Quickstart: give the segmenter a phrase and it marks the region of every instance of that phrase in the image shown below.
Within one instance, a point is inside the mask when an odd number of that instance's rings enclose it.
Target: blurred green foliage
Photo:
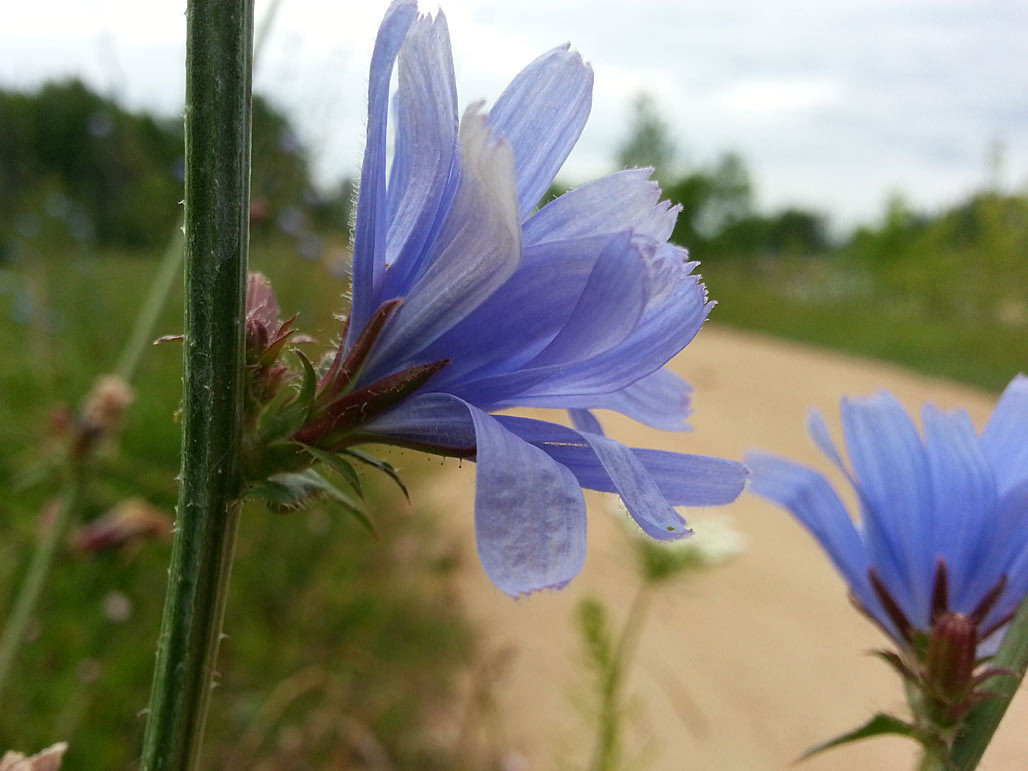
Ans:
[[[221,662],[221,685],[209,727],[208,768],[370,767],[379,751],[398,768],[450,768],[467,762],[434,736],[454,711],[452,679],[471,654],[473,641],[458,615],[448,582],[456,555],[423,512],[414,513],[390,485],[368,477],[380,540],[373,540],[350,519],[323,508],[283,518],[251,507],[243,520]],[[1017,370],[1028,369],[1028,200],[988,190],[930,216],[899,198],[888,202],[880,221],[831,239],[825,214],[797,209],[758,213],[753,202],[753,182],[742,158],[730,153],[685,170],[674,167],[674,143],[661,140],[659,111],[645,102],[620,160],[628,166],[655,163],[667,197],[683,207],[673,240],[690,248],[718,305],[712,319],[894,361],[989,388],[1001,388]],[[97,374],[112,368],[155,266],[147,256],[163,246],[179,214],[181,122],[131,114],[74,81],[45,87],[36,94],[0,93],[0,343],[6,353],[0,366],[0,522],[0,616],[9,607],[52,487],[39,482],[40,459],[48,458],[54,405],[80,400]],[[153,543],[92,557],[68,549],[52,576],[14,683],[0,710],[0,747],[36,748],[70,738],[69,767],[130,768],[139,744],[169,555],[166,542]],[[337,335],[345,280],[331,278],[325,268],[346,268],[345,247],[354,187],[346,179],[327,196],[312,190],[306,151],[283,115],[259,98],[254,103],[253,267],[270,274],[284,312],[300,312],[300,328],[326,343]],[[82,519],[91,519],[133,494],[170,512],[176,497],[181,352],[174,342],[150,350],[134,385],[138,392],[119,445],[100,457],[85,493]],[[158,333],[180,331],[181,298],[172,297]],[[329,263],[296,260],[294,251]]]
[[[675,160],[669,130],[651,99],[640,98],[619,156],[622,165],[654,165],[666,197],[681,208],[672,240],[690,249],[718,306],[712,316],[713,321],[766,332],[890,361],[995,390],[1002,388],[1016,372],[1028,369],[1028,196],[986,189],[934,214],[919,212],[899,195],[889,200],[879,221],[832,237],[827,214],[793,207],[770,213],[755,211],[752,180],[743,160],[733,152],[683,171]]]
[[[0,258],[10,254],[17,238],[37,236],[48,227],[59,230],[70,242],[88,246],[155,249],[162,247],[179,215],[178,202],[182,200],[183,132],[181,118],[157,118],[124,110],[113,101],[95,93],[78,80],[46,84],[34,94],[0,90]],[[259,94],[253,100],[252,220],[256,239],[280,230],[302,242],[313,238],[315,223],[321,233],[329,229],[345,235],[348,231],[352,187],[345,182],[325,195],[313,189],[306,147],[283,114]]]
[[[233,576],[204,767],[234,769],[381,768],[382,757],[395,768],[440,769],[455,767],[454,750],[435,733],[456,730],[463,708],[455,696],[454,677],[472,656],[472,640],[453,595],[450,576],[459,559],[454,545],[435,528],[430,513],[407,504],[391,482],[368,471],[364,481],[379,537],[373,538],[348,516],[327,506],[283,517],[249,505],[244,513]],[[40,607],[0,711],[0,747],[41,748],[60,738],[70,741],[69,768],[130,769],[140,746],[170,549],[165,541],[150,541],[91,556],[67,545],[49,578]],[[0,344],[7,353],[0,364],[0,440],[8,450],[0,455],[0,619],[5,615],[22,576],[53,484],[27,473],[52,455],[52,417],[57,404],[76,404],[97,374],[112,367],[154,266],[134,253],[100,252],[72,257],[36,238],[21,249],[26,258],[15,266],[0,266]],[[175,415],[180,397],[181,344],[169,341],[149,351],[134,385],[137,391],[119,443],[97,457],[85,491],[80,519],[88,521],[128,497],[139,496],[170,513],[175,504],[179,438]],[[337,309],[346,283],[328,276],[323,265],[286,256],[280,244],[254,248],[253,267],[272,276],[284,309],[301,312],[301,326],[327,343],[338,333]],[[175,295],[161,318],[160,333],[175,333],[181,328],[181,299]],[[421,457],[408,454],[390,458],[402,469]]]

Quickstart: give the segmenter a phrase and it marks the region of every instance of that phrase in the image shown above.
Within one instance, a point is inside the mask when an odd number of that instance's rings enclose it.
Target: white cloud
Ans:
[[[1003,0],[842,0],[826,3],[809,0],[710,0],[685,3],[675,0],[522,0],[513,4],[487,0],[442,0],[450,25],[462,106],[478,98],[494,99],[517,71],[540,52],[569,39],[596,71],[593,117],[565,170],[567,179],[579,181],[608,170],[629,120],[626,112],[636,91],[650,91],[662,108],[688,161],[703,161],[726,149],[738,150],[752,167],[763,198],[771,203],[814,203],[849,220],[876,215],[889,190],[901,187],[916,204],[936,205],[983,180],[987,145],[998,138],[1007,144],[1008,181],[1020,184],[1028,177],[1028,68],[1023,66],[1028,3]],[[0,85],[29,87],[49,78],[77,73],[95,87],[137,106],[172,114],[182,108],[185,3],[141,3],[136,0],[68,0],[24,5],[0,27]],[[254,83],[289,112],[314,149],[322,180],[356,169],[362,148],[368,61],[377,25],[388,1],[282,0]],[[257,17],[262,17],[271,0],[258,0]]]

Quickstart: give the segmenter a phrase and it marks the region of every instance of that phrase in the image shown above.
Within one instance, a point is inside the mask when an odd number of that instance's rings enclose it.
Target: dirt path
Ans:
[[[875,710],[903,711],[899,680],[865,651],[882,646],[885,639],[848,605],[843,585],[809,537],[782,511],[746,495],[728,510],[748,540],[748,552],[734,561],[669,586],[656,600],[626,687],[632,700],[627,739],[628,757],[640,760],[636,768],[660,771],[743,771],[787,768],[805,747],[857,726]],[[483,638],[485,651],[511,653],[493,691],[504,745],[518,749],[527,770],[584,769],[593,741],[580,706],[587,697],[583,649],[574,624],[574,612],[581,598],[597,595],[620,623],[636,584],[621,528],[605,512],[610,496],[590,496],[590,542],[585,570],[566,590],[512,602],[489,583],[475,557],[472,522],[473,468],[448,464],[434,490],[416,490],[416,499],[441,511],[465,555],[459,581],[460,599]],[[740,458],[747,448],[761,447],[825,468],[803,428],[807,407],[816,405],[836,429],[839,396],[868,394],[880,386],[892,390],[907,407],[917,409],[929,398],[942,407],[966,406],[979,427],[991,411],[994,396],[877,363],[722,329],[711,323],[672,367],[695,386],[692,434],[664,434],[612,415],[601,415],[609,434],[628,444]],[[800,766],[808,771],[887,770],[913,768],[912,743],[892,738],[872,740],[835,751]],[[1018,699],[981,767],[1000,771],[1028,768],[1028,699]]]

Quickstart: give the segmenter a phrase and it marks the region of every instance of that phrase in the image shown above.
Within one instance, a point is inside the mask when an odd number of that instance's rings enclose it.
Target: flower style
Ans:
[[[351,312],[337,353],[318,381],[313,417],[293,436],[296,442],[334,452],[361,442],[388,443],[476,461],[475,517],[478,551],[490,579],[510,596],[565,585],[581,568],[585,557],[586,518],[582,487],[619,493],[643,531],[664,540],[690,533],[674,505],[718,505],[735,499],[747,474],[741,464],[723,459],[628,448],[604,436],[591,408],[608,408],[662,429],[686,429],[689,386],[662,367],[694,337],[712,307],[684,249],[667,244],[679,209],[663,201],[649,170],[627,170],[578,188],[535,210],[584,126],[591,105],[592,71],[566,44],[543,54],[521,72],[487,113],[477,102],[459,120],[451,54],[445,16],[419,16],[414,0],[398,0],[390,6],[380,29],[371,62],[367,140],[356,213]],[[570,409],[575,428],[538,420],[489,413],[514,406]],[[398,68],[393,162],[387,172],[387,116],[393,63]]]
[[[974,690],[983,678],[973,672],[983,658],[995,649],[1004,627],[1028,589],[1028,378],[1020,374],[1008,385],[980,437],[965,411],[945,412],[928,403],[922,409],[923,438],[896,398],[884,390],[866,399],[842,400],[842,423],[851,466],[844,462],[819,414],[811,411],[807,429],[822,452],[841,470],[857,493],[862,517],[856,525],[825,478],[810,468],[764,453],[749,453],[753,492],[790,510],[821,544],[850,587],[855,602],[899,644],[901,655],[882,654],[923,693],[935,724],[954,724],[982,695]]]

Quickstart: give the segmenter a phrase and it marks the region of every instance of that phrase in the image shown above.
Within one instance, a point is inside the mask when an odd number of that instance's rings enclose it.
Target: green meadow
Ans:
[[[244,512],[233,575],[216,701],[207,730],[206,767],[228,769],[370,767],[377,752],[403,770],[454,768],[460,743],[438,741],[441,724],[457,736],[466,725],[455,685],[476,659],[475,640],[452,600],[451,575],[462,556],[439,530],[429,509],[408,504],[390,480],[369,469],[363,476],[375,536],[330,504],[283,516],[249,504]],[[669,197],[684,206],[676,239],[691,248],[714,299],[717,323],[876,358],[997,391],[1017,372],[1028,369],[1028,200],[1023,196],[984,190],[944,211],[922,214],[894,201],[879,221],[842,238],[827,238],[819,213],[753,212],[749,182],[737,165],[720,163],[664,182]],[[177,127],[130,115],[74,87],[46,97],[68,103],[69,127],[106,108],[132,154],[87,156],[101,166],[48,167],[42,162],[4,169],[5,203],[0,208],[0,494],[0,619],[11,606],[61,477],[61,416],[78,407],[97,375],[114,370],[153,280],[174,221],[176,188],[167,169],[146,166],[154,156],[173,164]],[[70,740],[69,768],[131,769],[140,745],[170,551],[168,534],[93,553],[77,547],[75,534],[60,552],[0,707],[0,747],[40,748],[58,739]],[[288,124],[271,109],[255,117],[255,155],[279,166],[255,166],[251,268],[270,275],[285,316],[299,313],[298,327],[325,344],[336,338],[345,309],[349,184],[313,203],[298,204],[308,180],[306,160],[293,151],[263,152]],[[83,526],[126,500],[139,499],[171,516],[177,495],[181,347],[174,341],[144,348],[122,434],[92,461],[76,520]],[[29,97],[5,95],[6,141],[40,133]],[[153,338],[181,331],[180,280],[161,304]],[[71,159],[92,152],[80,128],[48,139]],[[413,453],[393,459],[407,477],[430,474],[434,464]],[[118,170],[100,186],[97,168]]]

